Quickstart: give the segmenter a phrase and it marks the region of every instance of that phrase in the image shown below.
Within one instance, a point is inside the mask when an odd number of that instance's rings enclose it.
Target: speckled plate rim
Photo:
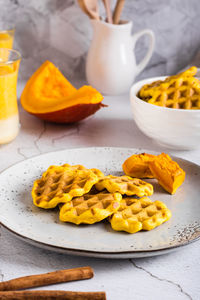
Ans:
[[[200,236],[192,240],[180,245],[174,246],[166,247],[162,249],[151,250],[135,251],[111,252],[105,252],[107,251],[101,252],[95,251],[81,250],[65,248],[48,244],[28,238],[12,230],[5,225],[0,222],[0,224],[14,236],[27,243],[36,247],[38,247],[45,250],[48,250],[69,255],[80,256],[99,258],[116,259],[140,258],[145,257],[149,257],[166,254],[177,250],[181,247],[185,247],[194,242],[200,239]]]
[[[112,252],[102,251],[101,252],[95,251],[76,249],[63,247],[52,245],[49,243],[43,243],[34,239],[25,236],[15,231],[7,226],[0,219],[0,225],[10,232],[13,235],[26,242],[31,245],[47,250],[51,250],[57,252],[64,253],[70,255],[74,255],[90,257],[98,258],[119,259],[138,258],[155,256],[169,253],[179,249],[179,248],[184,247],[200,239],[200,230],[197,236],[178,245],[160,248],[161,249],[147,250],[140,250]],[[11,165],[0,172],[0,175],[5,171],[16,165],[20,165],[21,162],[28,161],[35,158],[44,156],[50,154],[68,151],[78,150],[105,149],[114,149],[119,151],[123,151],[124,149],[128,150],[132,150],[134,152],[145,152],[157,155],[161,153],[159,152],[150,150],[125,147],[83,147],[79,148],[75,148],[65,149],[49,152],[43,153],[39,155],[35,155],[25,160],[16,163]],[[196,166],[196,167],[200,168],[200,166],[197,164],[188,160],[177,157],[179,156],[170,155],[174,160],[179,159],[186,162]]]

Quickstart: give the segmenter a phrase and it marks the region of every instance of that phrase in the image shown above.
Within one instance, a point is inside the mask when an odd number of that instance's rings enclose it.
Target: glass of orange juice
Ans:
[[[0,144],[8,143],[14,139],[17,135],[19,131],[19,118],[17,100],[17,80],[19,67],[21,56],[18,51],[5,48],[0,48]]]
[[[13,44],[15,29],[5,30],[1,30],[0,28],[0,48],[5,48],[12,49],[13,45]]]

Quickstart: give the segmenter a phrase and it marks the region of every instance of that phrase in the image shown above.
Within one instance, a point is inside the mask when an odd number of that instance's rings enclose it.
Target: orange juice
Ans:
[[[6,32],[1,32],[0,30],[0,48],[5,48],[12,49],[13,43],[13,34]]]
[[[7,64],[1,62],[1,55],[0,57],[0,144],[3,144],[9,142],[14,139],[17,135],[19,130],[19,121],[17,101],[17,96],[16,92],[18,71],[20,59],[12,62],[12,61]],[[7,53],[8,58],[10,53]],[[5,49],[7,51],[9,51]]]

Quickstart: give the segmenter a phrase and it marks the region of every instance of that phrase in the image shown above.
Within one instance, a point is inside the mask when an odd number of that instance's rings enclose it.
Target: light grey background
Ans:
[[[85,79],[85,60],[87,52],[92,36],[92,31],[89,20],[82,12],[79,8],[75,0],[0,0],[0,22],[5,25],[11,23],[16,24],[16,34],[14,47],[21,51],[23,58],[20,69],[20,79],[27,79],[38,66],[44,61],[48,59],[55,63],[70,80],[79,79]],[[152,75],[155,76],[175,73],[188,64],[200,48],[200,0],[126,0],[125,7],[123,11],[122,18],[132,20],[134,25],[133,32],[146,28],[150,28],[155,32],[156,38],[156,47],[152,58],[144,72],[139,75],[138,79],[147,77]],[[145,53],[148,40],[144,39],[138,43],[136,51],[139,60]],[[102,15],[104,13],[103,6],[101,6]],[[112,4],[115,5],[115,0],[111,0]]]
[[[29,245],[18,239],[2,228],[0,228],[0,281],[22,276],[47,272],[63,269],[90,265],[95,270],[95,277],[88,281],[77,281],[60,285],[49,286],[48,289],[87,291],[106,291],[108,299],[113,300],[125,299],[130,300],[134,299],[141,300],[167,300],[171,299],[182,300],[200,300],[200,287],[199,283],[200,271],[200,241],[193,243],[189,246],[167,255],[143,259],[127,260],[104,260],[69,256],[43,250]],[[84,78],[84,63],[92,32],[88,20],[74,4],[72,0],[0,0],[0,22],[11,21],[17,23],[15,46],[24,54],[20,69],[21,77],[26,78],[47,58],[56,63],[69,78]],[[110,105],[90,118],[78,124],[69,126],[61,126],[43,122],[28,114],[20,107],[21,130],[17,138],[11,143],[0,147],[0,171],[19,161],[38,154],[61,149],[97,146],[110,146],[144,148],[161,152],[163,148],[155,144],[141,133],[133,121],[128,103],[128,96],[122,97],[105,97],[104,103]],[[174,72],[185,66],[200,48],[200,0],[126,0],[126,7],[123,13],[123,19],[132,18],[134,25],[134,31],[148,27],[154,30],[157,41],[154,55],[147,68],[141,76],[147,77],[151,74],[156,75]],[[199,150],[170,153],[200,164]],[[18,96],[25,85],[19,81]],[[141,56],[144,45],[140,44],[137,51]],[[39,289],[47,289],[45,286]]]

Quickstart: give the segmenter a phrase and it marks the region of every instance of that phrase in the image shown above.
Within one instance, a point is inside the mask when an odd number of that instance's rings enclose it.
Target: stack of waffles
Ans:
[[[172,76],[168,77],[163,81],[159,80],[152,83],[144,85],[139,92],[138,96],[142,99],[151,104],[155,105],[169,108],[182,109],[200,109],[200,80],[194,77],[197,72],[197,68],[193,66],[187,70],[177,75]]]
[[[125,231],[130,233],[134,233],[141,230],[150,230],[160,225],[171,218],[171,213],[164,203],[158,201],[152,202],[147,196],[153,195],[153,186],[149,183],[137,178],[133,178],[129,176],[112,176],[114,175],[105,176],[99,169],[88,169],[80,165],[73,165],[65,164],[60,166],[51,166],[43,173],[41,178],[35,181],[33,186],[32,193],[33,201],[35,205],[41,208],[48,209],[54,208],[58,206],[60,211],[59,216],[60,220],[64,222],[70,222],[76,224],[92,224],[107,219],[110,223],[113,229],[119,231]]]

